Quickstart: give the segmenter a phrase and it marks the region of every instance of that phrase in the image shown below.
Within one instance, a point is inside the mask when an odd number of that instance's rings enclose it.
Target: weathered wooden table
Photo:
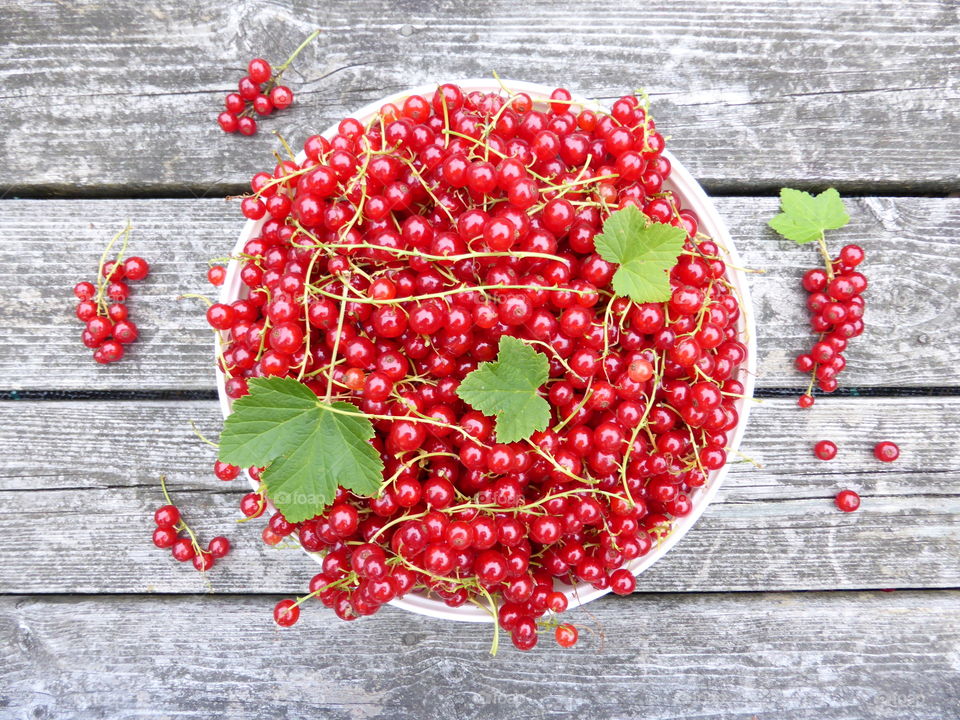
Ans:
[[[566,2],[322,3],[192,2],[2,2],[0,6],[0,391],[0,718],[284,717],[467,718],[960,718],[960,350],[958,288],[960,273],[960,19],[956,0],[754,2],[750,0],[624,3]],[[206,536],[232,522],[240,489],[211,477],[212,452],[192,435],[190,420],[212,435],[219,425],[209,340],[198,306],[177,296],[203,290],[207,259],[227,253],[240,227],[236,208],[220,198],[239,191],[276,144],[268,131],[247,139],[222,134],[213,119],[249,57],[282,58],[315,26],[326,31],[291,72],[298,105],[264,124],[296,142],[359,105],[411,85],[488,74],[564,85],[581,94],[603,98],[646,87],[673,149],[716,197],[748,266],[767,270],[752,281],[760,334],[759,396],[743,450],[764,466],[738,465],[700,523],[669,556],[641,577],[635,597],[602,599],[576,616],[596,631],[571,652],[544,641],[534,653],[487,656],[489,628],[436,621],[393,610],[347,625],[317,607],[294,630],[278,631],[269,617],[275,599],[301,590],[314,569],[305,558],[264,548],[256,526],[237,529],[235,552],[204,581],[149,544],[161,473]],[[868,250],[869,300],[867,332],[852,345],[842,391],[802,413],[794,405],[802,381],[790,363],[808,339],[798,275],[818,258],[766,230],[781,185],[842,190],[854,219],[834,240],[860,243]],[[70,286],[92,275],[101,246],[129,217],[136,227],[132,249],[153,261],[152,277],[134,290],[142,339],[118,366],[96,367],[79,341]],[[900,462],[882,467],[869,453],[879,439],[895,439],[903,449]],[[849,516],[835,511],[831,498],[844,486],[862,493],[862,510]],[[813,441],[835,438],[841,454],[829,464],[812,459]]]

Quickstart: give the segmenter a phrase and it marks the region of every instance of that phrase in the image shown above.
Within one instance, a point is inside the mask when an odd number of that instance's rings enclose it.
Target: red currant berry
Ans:
[[[860,498],[858,494],[851,490],[842,490],[835,498],[835,503],[838,509],[847,513],[856,511],[860,505]]]
[[[892,462],[898,459],[900,452],[899,447],[894,443],[890,441],[883,441],[876,444],[874,448],[874,454],[877,459],[883,462]]]
[[[208,545],[208,550],[213,557],[217,559],[223,558],[225,556],[229,553],[231,546],[229,541],[226,537],[218,536],[211,539]]]
[[[278,85],[271,90],[269,97],[276,109],[282,110],[290,106],[294,100],[294,95],[292,90],[286,86]]]
[[[258,84],[263,84],[267,82],[271,79],[272,69],[269,63],[265,60],[261,58],[253,58],[248,64],[248,75],[251,81]]]
[[[289,627],[295,624],[299,618],[300,614],[300,607],[293,599],[285,599],[278,602],[274,609],[273,614],[276,624],[282,627]]]
[[[573,647],[578,642],[578,631],[576,627],[571,624],[564,624],[557,626],[555,632],[555,638],[558,645],[565,648]]]
[[[815,456],[820,459],[826,461],[832,460],[837,455],[837,448],[836,444],[828,440],[824,440],[816,443],[814,450]]]

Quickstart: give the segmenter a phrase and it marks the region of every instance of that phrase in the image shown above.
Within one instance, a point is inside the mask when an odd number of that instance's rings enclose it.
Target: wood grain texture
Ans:
[[[929,427],[960,427],[960,400],[823,400],[812,411],[801,411],[789,400],[767,400],[755,408],[742,451],[764,467],[735,463],[715,502],[681,544],[640,578],[641,591],[780,590],[960,587],[960,449],[951,433],[930,433]],[[269,549],[259,539],[264,519],[237,526],[236,504],[246,485],[218,481],[211,472],[214,451],[194,437],[190,420],[215,439],[220,422],[216,403],[0,402],[0,449],[5,459],[0,474],[0,522],[3,526],[5,560],[0,565],[0,588],[4,592],[204,592],[208,587],[194,569],[181,567],[150,543],[153,510],[163,503],[158,477],[166,473],[173,496],[205,541],[218,534],[229,535],[236,550],[208,576],[217,592],[296,592],[306,586],[317,567],[297,549]],[[842,488],[854,488],[864,497],[861,510],[849,516],[834,509],[833,496]],[[872,459],[873,442],[894,437],[903,451],[900,460],[888,465]],[[840,445],[839,457],[827,464],[812,458],[812,442],[827,436]]]
[[[0,233],[11,241],[0,244],[0,278],[5,298],[0,305],[0,390],[209,390],[213,389],[212,336],[205,326],[202,301],[177,299],[184,293],[214,293],[204,278],[209,259],[228,254],[242,225],[235,205],[219,200],[156,200],[14,201],[0,201]],[[870,280],[866,334],[852,342],[841,383],[846,387],[960,387],[960,340],[954,331],[960,322],[957,279],[960,275],[960,243],[955,232],[960,222],[960,199],[862,198],[847,201],[853,222],[830,238],[836,250],[846,242],[860,243],[867,251],[865,270]],[[805,388],[805,378],[793,370],[793,358],[812,344],[799,277],[820,260],[813,248],[796,246],[776,236],[765,224],[778,210],[775,198],[721,197],[716,200],[747,266],[765,272],[750,276],[759,333],[759,387]],[[108,367],[97,366],[79,341],[80,325],[72,315],[75,301],[69,288],[80,279],[93,278],[103,244],[130,218],[135,226],[130,252],[145,256],[154,265],[149,279],[133,285],[131,314],[141,329],[141,337],[122,362]]]
[[[276,597],[0,597],[0,638],[7,649],[0,670],[0,718],[181,718],[191,720],[302,717],[420,720],[424,718],[619,718],[829,720],[945,720],[955,718],[960,692],[957,647],[960,642],[960,592],[892,592],[608,597],[568,616],[582,627],[580,645],[562,651],[547,634],[532,653],[523,654],[506,645],[495,658],[489,657],[490,628],[438,621],[390,609],[348,625],[315,604],[307,608],[295,629],[279,630],[269,618]]]
[[[671,136],[671,146],[697,177],[712,187],[729,189],[831,183],[847,189],[950,191],[957,189],[960,136],[960,22],[957,3],[946,0],[841,0],[825,4],[814,0],[663,2],[485,2],[332,2],[174,2],[20,2],[0,2],[0,85],[2,89],[0,158],[6,171],[0,185],[10,193],[214,193],[244,182],[276,143],[268,131],[278,130],[295,143],[364,104],[412,86],[499,72],[503,77],[562,84],[583,96],[612,98],[639,87],[650,91],[661,129]],[[249,58],[262,54],[278,63],[316,26],[325,30],[321,40],[303,54],[286,78],[297,91],[297,108],[263,122],[263,130],[253,139],[225,136],[214,119]]]

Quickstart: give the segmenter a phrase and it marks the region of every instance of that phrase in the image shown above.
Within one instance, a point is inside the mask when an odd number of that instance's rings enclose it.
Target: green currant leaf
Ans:
[[[290,522],[299,522],[316,516],[333,501],[338,485],[364,496],[372,496],[379,492],[382,483],[384,466],[377,450],[371,445],[374,429],[369,419],[362,416],[355,406],[345,402],[323,403],[309,388],[292,378],[253,378],[249,382],[249,394],[235,401],[232,412],[225,421],[220,440],[219,460],[243,467],[267,466],[262,475],[262,482],[267,496]]]
[[[604,223],[602,233],[595,237],[596,250],[606,261],[620,265],[613,277],[613,288],[617,295],[626,296],[639,303],[668,301],[671,295],[669,271],[677,263],[687,233],[681,228],[648,220],[639,209],[630,204],[624,208],[611,213]]]
[[[547,357],[520,340],[510,336],[501,336],[497,359],[493,362],[485,362],[465,377],[457,389],[458,396],[475,409],[496,419],[495,432],[498,442],[508,443],[528,438],[536,431],[546,429],[550,419],[550,408],[548,403],[539,393],[540,387],[547,381],[549,374],[549,363]]]
[[[769,226],[784,237],[799,244],[806,244],[822,237],[823,231],[841,228],[849,222],[850,218],[836,189],[830,188],[816,196],[806,192],[783,187],[780,192],[781,212],[769,221]]]

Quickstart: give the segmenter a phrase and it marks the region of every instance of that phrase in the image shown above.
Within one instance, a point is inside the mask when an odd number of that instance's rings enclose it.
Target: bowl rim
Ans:
[[[687,516],[674,519],[669,534],[646,554],[628,562],[626,567],[637,577],[666,555],[694,526],[715,497],[729,470],[731,457],[739,450],[747,425],[754,392],[757,356],[755,320],[747,276],[726,224],[709,197],[692,175],[668,149],[662,152],[671,164],[671,173],[663,188],[679,193],[685,205],[697,213],[702,231],[718,244],[727,266],[726,276],[739,295],[738,339],[747,347],[747,360],[739,367],[737,379],[744,384],[744,395],[736,403],[739,421],[727,443],[727,461],[722,468],[710,472],[706,483],[692,494],[693,508]],[[389,604],[421,615],[463,622],[494,622],[489,611],[467,603],[453,609],[439,600],[414,594],[392,600]],[[541,84],[503,79],[470,78],[453,81],[465,91],[497,92],[504,88],[527,93],[536,102],[546,102],[554,88]],[[253,238],[265,219],[247,220],[232,251],[225,280],[219,292],[218,302],[233,302],[242,290],[236,256],[248,240]],[[364,106],[347,116],[363,121],[387,103],[396,103],[412,95],[433,96],[438,84],[419,86],[393,93]],[[584,584],[563,589],[570,610],[610,593],[610,588],[600,589]],[[215,363],[219,403],[224,419],[231,413],[232,400],[225,393],[225,377],[216,361],[220,340],[215,339]],[[574,96],[572,102],[587,107],[603,106],[602,102]],[[320,133],[328,139],[337,133],[337,123]],[[322,553],[303,551],[317,562],[322,561]],[[250,486],[256,491],[258,483],[244,470]],[[305,152],[301,151],[295,156],[298,163],[305,159]]]

